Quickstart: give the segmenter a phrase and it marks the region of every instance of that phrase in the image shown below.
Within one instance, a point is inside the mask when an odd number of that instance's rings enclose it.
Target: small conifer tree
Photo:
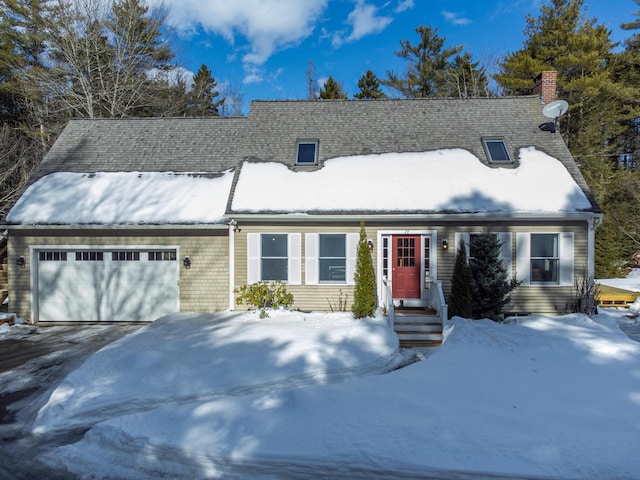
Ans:
[[[376,293],[375,278],[372,259],[367,239],[364,220],[360,222],[360,236],[357,248],[357,254],[355,274],[354,302],[352,306],[352,311],[356,319],[373,316],[376,308]]]
[[[489,318],[495,321],[502,321],[504,313],[504,307],[509,301],[510,293],[517,285],[514,279],[509,279],[506,269],[500,257],[501,243],[495,235],[485,232],[484,234],[472,236],[470,240],[470,249],[472,253],[469,263],[473,278],[472,287],[472,314],[475,319]]]
[[[461,239],[456,253],[456,257],[452,279],[451,293],[448,304],[450,317],[457,316],[468,318],[472,318],[472,287],[473,277],[468,262],[465,241]]]

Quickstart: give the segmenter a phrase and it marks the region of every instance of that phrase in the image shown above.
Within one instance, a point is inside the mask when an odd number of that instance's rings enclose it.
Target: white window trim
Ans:
[[[355,269],[357,254],[357,248],[359,240],[359,233],[326,232],[333,234],[341,234],[345,235],[346,249],[345,251],[346,255],[346,280],[343,282],[334,282],[320,281],[319,276],[319,237],[321,233],[305,233],[305,284],[310,285],[355,285]]]
[[[575,240],[574,232],[543,231],[539,232],[521,232],[516,234],[516,279],[523,286],[553,287],[574,285],[574,262]],[[558,282],[531,282],[531,243],[530,239],[532,233],[541,234],[553,234],[558,235],[558,253],[559,263]]]
[[[282,234],[287,235],[287,251],[288,279],[285,283],[289,285],[301,285],[301,267],[302,263],[301,246],[301,233],[286,233],[263,232],[259,233],[247,233],[247,284],[259,283],[262,279],[261,274],[261,235]]]

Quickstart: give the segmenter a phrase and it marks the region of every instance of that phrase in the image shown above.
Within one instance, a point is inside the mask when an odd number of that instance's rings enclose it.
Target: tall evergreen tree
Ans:
[[[500,257],[501,243],[494,234],[487,233],[471,236],[469,248],[471,253],[469,263],[470,268],[473,279],[472,284],[472,314],[475,319],[488,318],[500,322],[503,318],[505,305],[509,302],[510,292],[517,286],[513,280],[509,279],[504,265]]]
[[[619,188],[618,158],[620,151],[618,139],[625,129],[625,123],[638,116],[632,105],[639,91],[616,80],[611,67],[614,46],[607,28],[596,23],[596,19],[586,18],[583,12],[584,0],[550,0],[541,6],[539,16],[528,15],[523,49],[507,55],[500,61],[500,72],[494,77],[505,94],[531,94],[532,79],[542,71],[557,70],[558,97],[568,102],[570,106],[569,113],[561,118],[561,132],[574,157],[580,165],[583,174],[606,215],[609,209],[610,191]],[[596,243],[616,235],[604,231],[610,224],[598,228]],[[623,265],[624,258],[607,258],[609,265]],[[605,272],[596,270],[596,277]]]
[[[219,115],[218,108],[224,103],[224,99],[218,100],[219,92],[216,91],[217,83],[213,77],[211,71],[203,64],[194,77],[192,86],[190,90],[187,94],[187,103],[186,114],[189,116],[215,116]]]
[[[437,29],[430,26],[418,26],[415,31],[419,36],[419,42],[414,45],[408,40],[400,41],[401,49],[394,54],[407,61],[407,69],[404,75],[399,75],[389,70],[384,84],[396,90],[403,96],[407,98],[446,96],[448,92],[447,87],[447,75],[450,59],[462,51],[462,46],[444,48],[446,37],[440,37],[437,33]]]
[[[356,319],[373,316],[377,305],[376,294],[375,276],[371,254],[367,240],[365,225],[364,221],[360,222],[360,236],[357,248],[357,255],[355,273],[354,302],[352,306],[352,311]]]
[[[320,91],[319,95],[321,99],[346,99],[347,96],[342,87],[338,82],[334,80],[332,76],[329,76],[325,82],[322,89]]]
[[[457,248],[452,280],[451,294],[448,303],[448,312],[450,317],[457,316],[468,318],[472,318],[472,287],[473,277],[468,262],[465,241],[461,239]]]
[[[358,88],[360,89],[358,93],[354,94],[354,98],[363,99],[376,99],[385,98],[386,94],[381,90],[379,78],[370,70],[367,71],[358,81]]]

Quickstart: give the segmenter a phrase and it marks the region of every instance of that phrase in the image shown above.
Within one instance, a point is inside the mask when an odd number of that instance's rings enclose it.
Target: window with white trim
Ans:
[[[89,261],[102,262],[104,259],[104,252],[100,251],[75,251],[75,261]]]
[[[530,239],[531,262],[530,279],[531,283],[550,283],[557,284],[559,281],[559,268],[560,264],[559,251],[559,241],[558,234],[554,234],[542,233],[543,234],[532,233]]]
[[[275,281],[280,280],[291,285],[301,285],[301,233],[247,233],[247,283],[251,284],[261,281]]]
[[[287,234],[263,234],[261,237],[261,280],[266,281],[274,281],[279,280],[285,282],[288,280],[288,259]]]
[[[518,233],[516,244],[516,276],[521,285],[558,286],[573,286],[574,278],[574,232],[533,232],[531,233]]]
[[[309,285],[330,284],[342,284],[353,285],[354,281],[356,260],[359,237],[359,233],[305,233],[305,283]]]
[[[346,234],[319,234],[319,283],[346,283]]]
[[[39,261],[67,261],[67,251],[39,251]]]

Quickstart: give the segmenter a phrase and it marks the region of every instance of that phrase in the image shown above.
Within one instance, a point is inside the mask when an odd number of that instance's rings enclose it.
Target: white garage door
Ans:
[[[36,252],[37,270],[37,283],[38,321],[150,321],[179,309],[179,291],[178,282],[179,268],[176,249],[157,250],[44,250]]]

